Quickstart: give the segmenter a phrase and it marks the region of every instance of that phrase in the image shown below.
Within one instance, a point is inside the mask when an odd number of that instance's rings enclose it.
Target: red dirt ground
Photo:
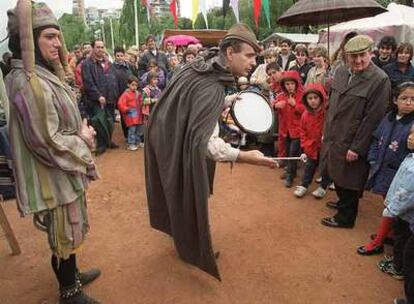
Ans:
[[[86,289],[87,293],[105,303],[118,304],[172,304],[191,303],[240,304],[270,303],[287,304],[318,303],[349,304],[382,304],[391,303],[393,298],[403,294],[402,284],[377,270],[376,265],[381,256],[363,257],[356,255],[356,247],[364,243],[370,233],[374,232],[381,209],[381,199],[367,193],[360,205],[360,212],[356,228],[349,230],[329,229],[319,224],[320,218],[333,213],[323,205],[328,200],[318,201],[309,196],[303,199],[295,199],[291,190],[286,190],[279,179],[280,169],[273,170],[237,164],[232,171],[227,163],[218,166],[215,183],[215,194],[210,201],[210,221],[215,250],[220,250],[221,254],[218,262],[223,282],[219,282],[200,271],[180,261],[169,237],[150,228],[146,205],[144,183],[143,151],[133,152],[120,149],[109,151],[97,159],[102,178],[91,185],[89,193],[89,211],[91,230],[87,240],[79,252],[78,259],[80,268],[100,267],[103,276]],[[33,227],[31,217],[20,219],[13,201],[5,203],[5,209],[23,251],[20,256],[11,256],[5,238],[0,236],[0,304],[37,304],[56,303],[58,298],[56,281],[49,265],[50,255],[45,235]],[[333,199],[335,195],[331,191],[327,198]]]

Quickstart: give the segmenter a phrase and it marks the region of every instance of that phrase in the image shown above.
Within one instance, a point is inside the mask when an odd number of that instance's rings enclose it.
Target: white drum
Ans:
[[[271,130],[274,122],[274,113],[272,107],[264,96],[258,93],[251,91],[244,91],[240,93],[240,99],[235,102],[232,106],[231,113],[236,124],[243,132],[257,135],[266,134]]]

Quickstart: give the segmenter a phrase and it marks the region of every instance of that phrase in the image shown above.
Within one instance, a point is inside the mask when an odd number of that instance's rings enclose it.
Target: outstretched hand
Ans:
[[[277,162],[271,158],[267,157],[261,152],[257,150],[254,150],[250,151],[240,151],[237,161],[254,165],[262,166],[266,166],[271,168],[275,168],[277,166]]]

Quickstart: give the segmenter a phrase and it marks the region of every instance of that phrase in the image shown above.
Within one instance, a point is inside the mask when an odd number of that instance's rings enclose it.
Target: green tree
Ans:
[[[90,35],[91,33],[84,22],[81,17],[70,14],[65,13],[60,17],[58,21],[60,25],[65,41],[66,45],[68,49],[72,49],[74,45],[83,43],[90,40]]]
[[[192,29],[192,20],[188,18],[183,17],[179,17],[181,18],[178,18],[178,28],[181,29]]]

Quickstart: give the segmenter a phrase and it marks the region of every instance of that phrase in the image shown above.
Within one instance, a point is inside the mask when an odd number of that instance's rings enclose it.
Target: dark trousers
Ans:
[[[403,258],[404,266],[404,285],[406,297],[408,303],[406,304],[414,304],[414,235],[412,232],[411,235],[407,241],[405,246],[404,253],[404,260]]]
[[[61,288],[66,288],[74,286],[76,282],[77,267],[76,264],[76,254],[71,254],[67,260],[58,258],[54,255],[52,255],[51,260],[51,264],[57,279]]]
[[[394,242],[393,249],[393,254],[394,256],[393,261],[395,270],[402,272],[405,267],[403,262],[405,245],[412,234],[409,225],[409,223],[405,221],[400,218],[396,218],[393,222],[393,238]]]
[[[354,224],[357,216],[358,212],[359,199],[361,194],[361,191],[352,190],[343,188],[335,185],[337,195],[339,199],[337,204],[338,208],[338,213],[334,216],[337,221],[342,224]]]
[[[305,164],[304,173],[302,181],[302,186],[306,188],[311,184],[319,163],[319,160],[308,158]],[[321,186],[323,189],[327,189],[327,188],[332,182],[328,175],[326,173],[322,173],[322,177]]]
[[[300,140],[300,138],[290,138],[290,136],[289,135],[286,139],[286,148],[287,156],[290,157],[299,157],[301,153]],[[287,175],[287,179],[292,179],[296,177],[297,171],[297,161],[295,160],[288,160],[287,163],[287,167],[286,171]]]

